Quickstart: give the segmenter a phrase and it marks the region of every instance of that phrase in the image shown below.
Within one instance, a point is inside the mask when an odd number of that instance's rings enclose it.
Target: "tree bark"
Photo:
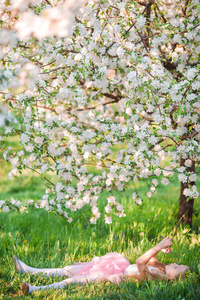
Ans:
[[[181,223],[188,224],[191,228],[192,224],[193,208],[194,202],[194,198],[189,198],[183,194],[185,188],[192,188],[190,187],[196,183],[194,182],[189,182],[188,179],[186,183],[181,182],[180,196],[179,203],[178,221]],[[195,172],[195,161],[192,161],[192,165],[191,166],[186,168],[186,172]],[[180,161],[180,166],[185,166],[185,159],[181,158]]]

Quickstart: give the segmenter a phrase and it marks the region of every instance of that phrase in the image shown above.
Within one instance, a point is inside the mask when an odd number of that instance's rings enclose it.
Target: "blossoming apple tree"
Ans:
[[[48,188],[43,198],[33,205],[52,210],[72,221],[71,211],[77,211],[86,205],[91,206],[92,216],[90,222],[95,223],[99,219],[98,196],[104,190],[111,192],[105,209],[105,222],[109,224],[112,220],[112,212],[121,217],[126,215],[115,190],[123,191],[129,182],[134,181],[147,180],[149,187],[148,198],[156,193],[156,186],[170,184],[170,178],[176,174],[180,183],[180,198],[178,219],[191,225],[194,199],[199,196],[196,184],[200,154],[200,126],[199,122],[200,104],[199,98],[200,76],[200,8],[199,1],[180,0],[146,1],[119,0],[79,1],[38,1],[8,0],[0,2],[2,17],[0,35],[1,72],[0,76],[2,109],[9,106],[14,118],[4,128],[1,139],[10,135],[19,134],[22,148],[19,152],[10,147],[4,151],[4,159],[9,161],[13,167],[8,176],[12,179],[27,168],[41,174],[42,178],[47,180]],[[13,200],[9,203],[1,201],[1,208],[5,211],[14,206],[23,206],[19,201]],[[49,180],[46,173],[58,174],[56,182]],[[143,201],[133,192],[133,197],[138,205]],[[95,173],[91,172],[92,168],[97,169]],[[27,205],[32,203],[31,199]]]

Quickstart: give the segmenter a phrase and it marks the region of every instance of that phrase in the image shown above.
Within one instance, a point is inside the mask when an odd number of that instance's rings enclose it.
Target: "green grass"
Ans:
[[[143,206],[136,206],[131,197],[135,187],[131,184],[126,191],[119,194],[114,192],[119,202],[123,203],[126,213],[126,218],[113,217],[113,224],[105,226],[103,218],[98,221],[97,226],[89,223],[88,207],[73,215],[74,222],[69,224],[61,217],[43,210],[29,209],[29,213],[20,214],[20,212],[0,213],[0,299],[93,299],[138,299],[142,300],[153,299],[195,300],[200,299],[200,257],[199,250],[200,240],[198,215],[200,207],[199,198],[195,202],[192,231],[187,227],[177,227],[176,218],[178,210],[179,186],[178,180],[174,177],[169,187],[160,186],[157,193],[150,200],[146,196],[147,189],[144,182],[136,185],[139,195],[143,200]],[[193,269],[193,273],[188,275],[184,280],[172,282],[150,282],[138,284],[130,280],[117,285],[110,283],[92,283],[85,285],[72,285],[62,290],[56,290],[38,291],[28,296],[22,296],[20,288],[23,280],[38,286],[62,280],[57,278],[46,278],[39,275],[30,276],[30,274],[19,275],[15,270],[12,258],[15,254],[27,264],[36,267],[61,267],[76,262],[91,260],[95,255],[100,256],[112,251],[116,251],[125,255],[131,263],[135,262],[136,258],[160,240],[162,236],[167,235],[173,238],[173,250],[171,254],[159,253],[158,258],[167,264],[173,262],[189,265]],[[10,166],[0,161],[0,199],[9,200],[13,197],[19,200],[30,199],[40,199],[46,187],[44,182],[40,177],[27,172],[13,181],[9,180],[7,174]],[[99,207],[100,211],[104,213],[103,206],[109,193],[104,193],[100,196]]]
[[[122,253],[133,263],[137,257],[148,249],[158,241],[161,237],[167,233],[173,237],[173,252],[170,254],[159,253],[159,259],[167,263],[175,262],[188,265],[195,271],[182,281],[176,282],[150,282],[137,285],[137,284],[131,281],[124,282],[117,285],[110,283],[91,283],[85,286],[77,285],[70,286],[63,290],[38,291],[30,296],[26,296],[27,300],[33,298],[38,299],[161,299],[195,299],[199,299],[200,294],[199,287],[200,282],[199,277],[199,234],[192,232],[187,228],[181,228],[177,229],[174,223],[167,218],[164,222],[165,213],[161,212],[155,219],[151,216],[147,219],[145,210],[142,210],[137,214],[135,209],[135,218],[127,220],[123,219],[109,226],[105,226],[103,222],[99,222],[96,226],[92,225],[91,226],[83,214],[75,223],[67,224],[64,219],[42,210],[33,210],[28,213],[20,214],[16,212],[7,214],[0,213],[0,226],[1,230],[0,237],[1,241],[0,252],[0,265],[1,295],[2,299],[23,298],[20,291],[21,282],[24,281],[37,285],[49,284],[62,279],[55,278],[45,278],[39,275],[30,276],[30,274],[21,275],[16,272],[13,265],[12,256],[16,254],[29,265],[41,268],[44,267],[61,267],[70,264],[75,261],[87,261],[91,259],[96,255],[99,256],[111,251],[116,251]],[[155,212],[155,209],[151,209],[151,213]]]

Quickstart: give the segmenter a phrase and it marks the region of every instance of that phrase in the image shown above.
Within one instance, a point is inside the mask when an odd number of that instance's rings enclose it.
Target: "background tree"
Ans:
[[[49,187],[42,199],[36,206],[56,211],[71,221],[70,211],[76,211],[89,204],[93,213],[91,222],[95,224],[100,215],[97,204],[99,194],[105,189],[111,192],[106,208],[105,223],[112,223],[111,212],[121,217],[125,215],[123,208],[113,194],[113,190],[123,191],[130,181],[148,180],[149,186],[148,198],[155,193],[158,184],[168,185],[171,177],[177,174],[181,187],[178,220],[191,225],[194,199],[199,196],[195,183],[197,178],[200,149],[199,98],[200,76],[199,67],[200,33],[199,29],[200,7],[198,1],[118,1],[87,1],[78,13],[79,6],[71,5],[66,1],[55,3],[48,1],[22,1],[14,0],[1,3],[3,14],[2,28],[0,35],[2,67],[1,80],[3,101],[9,104],[19,123],[5,127],[6,135],[19,134],[23,150],[16,152],[10,148],[4,153],[4,158],[12,163],[13,168],[9,175],[12,178],[19,175],[24,167],[33,170],[48,180]],[[46,172],[57,173],[58,180],[55,184],[45,177]],[[89,165],[99,170],[97,175],[90,171]],[[141,203],[141,199],[134,192],[133,197],[137,203]]]

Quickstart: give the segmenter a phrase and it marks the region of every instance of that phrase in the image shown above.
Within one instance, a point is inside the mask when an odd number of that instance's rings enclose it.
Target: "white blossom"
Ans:
[[[179,181],[184,183],[187,182],[187,176],[183,174],[179,174],[178,177]]]
[[[137,198],[137,194],[135,193],[136,192],[132,193],[132,198],[133,200]]]
[[[156,169],[154,172],[155,175],[159,177],[161,173],[161,170],[160,169]]]
[[[140,15],[137,19],[136,24],[137,28],[142,28],[146,22],[146,18],[142,15]]]
[[[118,47],[116,53],[120,59],[121,58],[124,57],[125,50],[121,47]]]
[[[195,68],[191,68],[187,70],[186,75],[186,76],[188,80],[192,80],[195,76],[197,71],[196,70]]]
[[[118,203],[116,206],[117,211],[119,212],[123,211],[124,208],[122,207],[124,206]]]
[[[23,133],[21,135],[21,142],[24,144],[28,142],[29,142],[30,138],[27,134]]]
[[[135,200],[136,204],[141,205],[142,205],[142,200],[139,198],[138,198]]]
[[[0,45],[7,45],[7,44],[11,46],[11,47],[15,47],[17,43],[17,37],[16,33],[13,32],[5,29],[1,29],[0,32]],[[10,78],[10,74],[9,77],[7,78]],[[4,73],[5,75],[5,72]]]
[[[167,185],[170,183],[168,178],[164,177],[161,181],[162,184],[166,186]]]
[[[59,192],[64,188],[63,184],[60,182],[59,181],[56,185],[56,191]]]
[[[2,212],[10,212],[9,206],[5,205],[2,207]]]
[[[108,202],[109,203],[114,204],[115,203],[115,199],[117,199],[113,196],[111,196],[107,198]]]
[[[91,225],[92,224],[96,224],[97,220],[97,218],[96,217],[92,217],[90,220]]]
[[[106,205],[108,206],[105,206],[105,209],[106,213],[111,213],[112,211],[112,207],[111,209],[110,205]]]
[[[189,177],[189,181],[191,182],[195,182],[197,179],[198,178],[196,174],[191,174]]]
[[[157,179],[153,179],[152,182],[156,187],[158,184],[158,180]]]
[[[186,167],[191,167],[192,163],[193,162],[189,159],[187,159],[184,164],[185,164]]]
[[[107,224],[111,224],[112,222],[112,217],[105,215],[105,223]]]
[[[44,173],[48,170],[49,166],[48,164],[43,164],[45,165],[42,165],[40,170],[42,174],[43,173]]]
[[[0,200],[0,208],[5,204],[5,200]]]

